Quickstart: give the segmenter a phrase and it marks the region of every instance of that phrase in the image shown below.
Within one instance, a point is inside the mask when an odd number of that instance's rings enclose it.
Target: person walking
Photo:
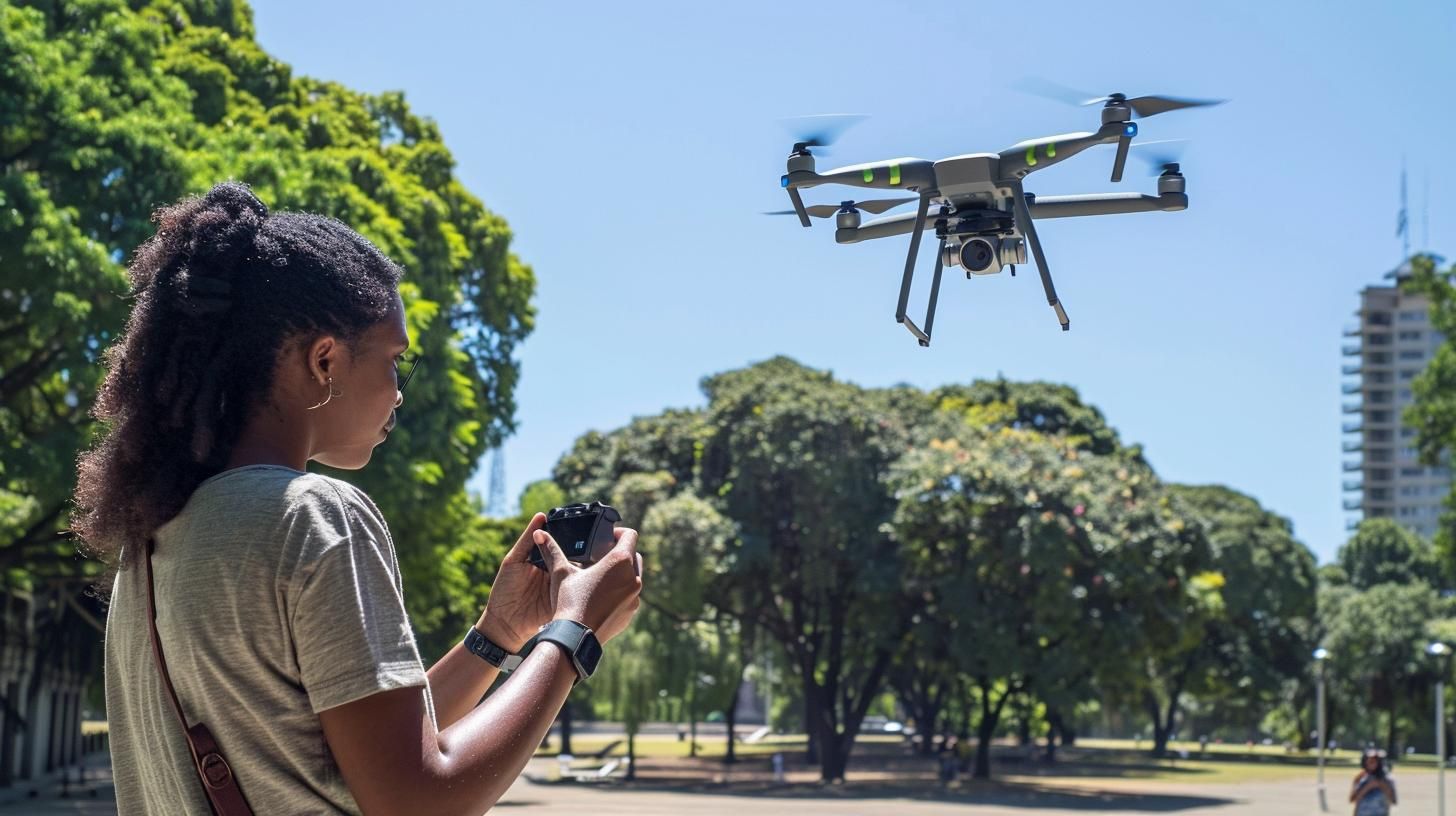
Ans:
[[[1363,753],[1361,769],[1356,775],[1353,781],[1349,801],[1355,805],[1354,816],[1388,816],[1391,807],[1397,803],[1394,781],[1385,762],[1385,751],[1372,748]]]

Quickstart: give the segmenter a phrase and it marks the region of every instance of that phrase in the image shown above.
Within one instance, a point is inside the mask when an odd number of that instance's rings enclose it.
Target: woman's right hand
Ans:
[[[626,629],[639,607],[642,585],[640,556],[637,552],[637,531],[627,528],[615,528],[614,533],[616,541],[613,547],[602,559],[587,567],[579,567],[568,560],[555,540],[544,530],[535,531],[534,538],[541,551],[551,578],[551,594],[554,604],[553,618],[574,620],[592,628],[599,642],[605,643]]]

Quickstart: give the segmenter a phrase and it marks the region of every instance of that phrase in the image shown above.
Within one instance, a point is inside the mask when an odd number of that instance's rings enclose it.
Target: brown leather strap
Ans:
[[[157,668],[187,740],[203,790],[217,816],[252,816],[252,811],[241,793],[237,780],[210,731],[201,722],[189,728],[166,666],[156,625],[156,615],[151,557],[155,546],[155,539],[148,539],[145,563],[148,596],[148,618],[152,651]]]

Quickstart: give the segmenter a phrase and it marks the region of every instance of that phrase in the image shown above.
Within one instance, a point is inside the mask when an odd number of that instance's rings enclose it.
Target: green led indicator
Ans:
[[[1025,161],[1028,166],[1034,166],[1038,163],[1035,154],[1035,145],[1027,148],[1025,155]]]
[[[1046,153],[1047,158],[1054,158],[1056,154],[1056,147],[1054,142],[1048,143]]]
[[[899,164],[895,163],[890,165],[889,172],[890,185],[899,185],[901,178]]]
[[[874,173],[872,168],[868,168],[863,171],[863,179],[865,183],[872,183],[874,179]]]

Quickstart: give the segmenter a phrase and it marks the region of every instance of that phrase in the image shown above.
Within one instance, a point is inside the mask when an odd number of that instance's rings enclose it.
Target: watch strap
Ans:
[[[547,624],[533,637],[531,647],[542,641],[554,643],[567,653],[578,676],[577,682],[591,676],[596,669],[602,655],[602,648],[592,629],[576,621],[559,619]]]
[[[519,666],[523,659],[522,655],[512,653],[489,639],[472,626],[465,636],[464,645],[467,650],[479,657],[495,668],[508,673],[514,670]]]

